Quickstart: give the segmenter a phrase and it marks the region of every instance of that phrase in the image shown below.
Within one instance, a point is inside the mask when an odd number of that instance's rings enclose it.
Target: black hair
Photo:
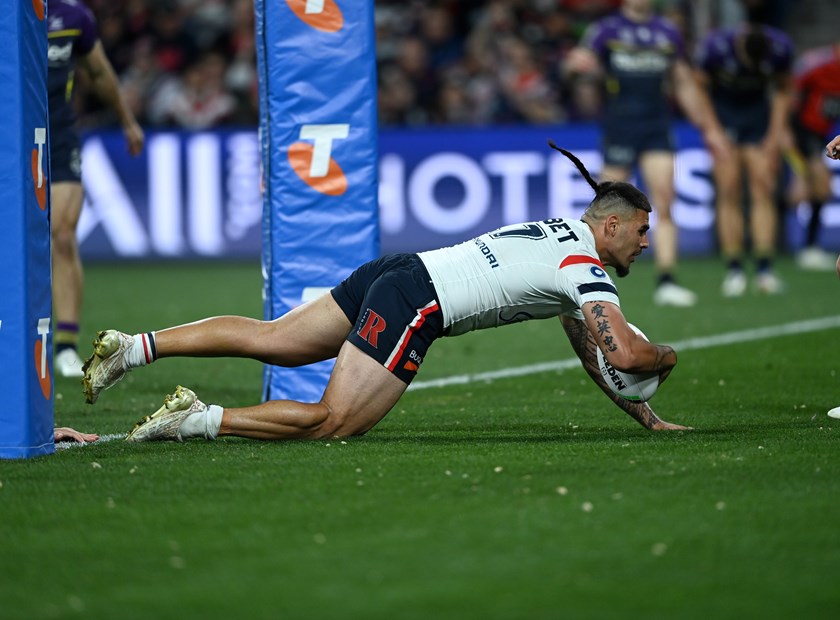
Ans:
[[[760,26],[751,24],[744,36],[744,53],[752,64],[754,69],[758,69],[761,65],[769,56],[771,49],[771,43],[768,36]]]
[[[624,182],[608,181],[596,183],[581,161],[570,152],[557,146],[550,138],[547,145],[560,152],[572,162],[595,192],[595,196],[586,211],[595,217],[599,218],[603,216],[605,211],[614,209],[621,206],[631,207],[650,213],[652,208],[646,195],[632,184]]]

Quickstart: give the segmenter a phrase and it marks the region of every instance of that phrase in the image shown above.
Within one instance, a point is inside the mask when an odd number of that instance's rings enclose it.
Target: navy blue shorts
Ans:
[[[81,167],[80,144],[78,136],[74,130],[56,130],[50,129],[50,182],[81,182]]]
[[[770,122],[770,114],[769,107],[763,102],[756,104],[739,104],[728,102],[715,101],[715,110],[721,124],[730,140],[737,145],[757,145],[765,138]]]
[[[657,123],[648,125],[642,124],[616,123],[612,124],[608,123],[603,126],[602,150],[605,165],[628,167],[635,165],[642,153],[653,151],[659,151],[674,152],[674,140],[669,126]]]
[[[331,291],[332,296],[354,326],[347,337],[348,341],[384,366],[405,383],[410,384],[417,373],[431,343],[443,335],[443,318],[431,277],[417,254],[392,254],[364,264]]]

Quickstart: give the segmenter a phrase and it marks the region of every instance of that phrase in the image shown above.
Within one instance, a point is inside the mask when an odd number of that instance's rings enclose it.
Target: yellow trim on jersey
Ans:
[[[634,43],[625,43],[618,39],[608,39],[605,46],[612,50],[619,51],[632,51],[636,52],[647,51],[658,51],[663,50],[669,53],[676,51],[676,46],[670,41],[665,41],[660,45],[650,46],[642,45],[638,45]]]
[[[69,103],[72,101],[72,96],[74,88],[74,71],[68,71],[68,77],[65,89],[65,101]]]
[[[81,34],[81,29],[64,29],[66,30],[54,31],[48,33],[48,38],[55,38],[67,36],[75,36]]]

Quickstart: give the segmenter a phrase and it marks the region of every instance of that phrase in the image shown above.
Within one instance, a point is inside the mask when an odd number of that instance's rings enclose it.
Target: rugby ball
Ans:
[[[605,358],[600,348],[597,348],[597,358],[599,369],[607,384],[614,393],[628,400],[639,402],[645,402],[651,399],[657,391],[659,384],[659,376],[657,372],[633,374],[622,372],[614,368]],[[648,340],[642,331],[632,324],[627,323],[635,333]]]

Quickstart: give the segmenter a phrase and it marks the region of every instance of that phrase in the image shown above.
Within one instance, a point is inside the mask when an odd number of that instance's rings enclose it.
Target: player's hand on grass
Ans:
[[[693,430],[693,427],[684,426],[667,422],[663,420],[659,420],[650,427],[650,430],[658,431],[667,430]]]
[[[56,427],[54,430],[54,439],[56,442],[65,441],[73,441],[81,443],[93,442],[99,439],[98,434],[82,433],[68,427]]]

